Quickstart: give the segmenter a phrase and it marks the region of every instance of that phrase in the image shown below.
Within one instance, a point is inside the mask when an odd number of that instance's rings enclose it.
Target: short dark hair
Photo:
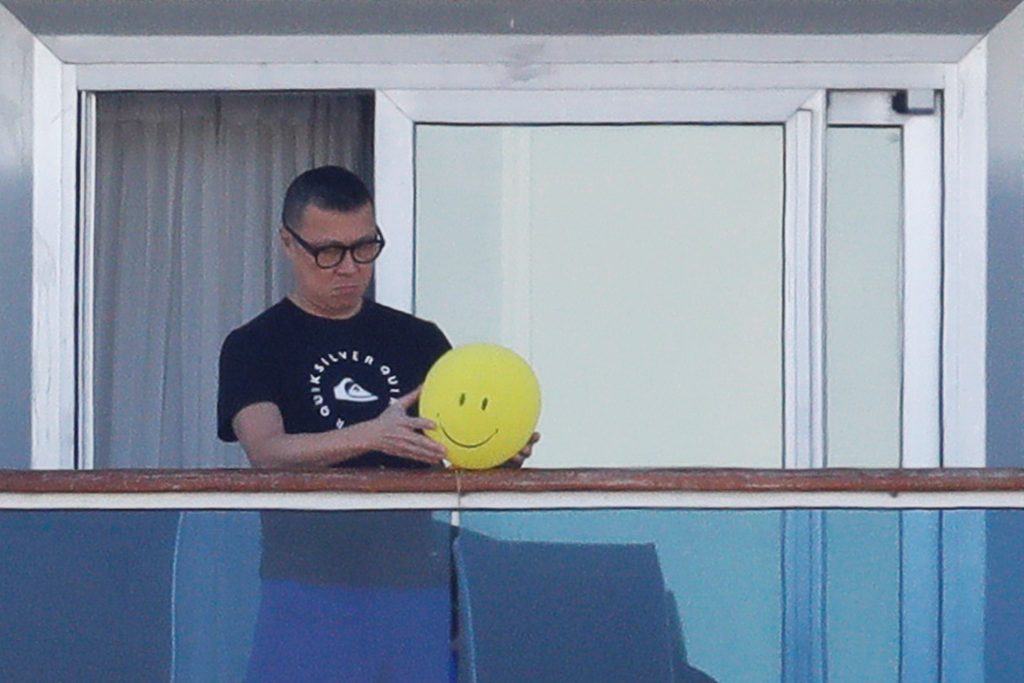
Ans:
[[[340,166],[322,166],[304,172],[294,179],[286,191],[282,209],[282,222],[296,231],[300,228],[304,212],[307,206],[311,204],[321,209],[342,212],[348,212],[360,209],[372,202],[372,197],[364,182],[354,173]]]

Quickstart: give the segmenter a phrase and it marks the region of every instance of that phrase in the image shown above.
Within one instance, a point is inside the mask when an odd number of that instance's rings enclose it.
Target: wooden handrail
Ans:
[[[950,492],[1024,492],[1024,469],[879,470],[875,469],[777,470],[717,469],[592,469],[554,470],[428,471],[346,469],[322,470],[144,470],[32,471],[0,470],[0,493],[255,493],[354,492],[358,493],[595,492],[730,492],[734,493],[839,492],[937,493]]]

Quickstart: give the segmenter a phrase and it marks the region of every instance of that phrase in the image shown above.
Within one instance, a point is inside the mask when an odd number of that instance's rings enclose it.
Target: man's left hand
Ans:
[[[531,456],[533,447],[540,439],[540,433],[534,432],[531,436],[526,445],[514,456],[503,464],[501,467],[506,468],[521,468],[526,460]]]

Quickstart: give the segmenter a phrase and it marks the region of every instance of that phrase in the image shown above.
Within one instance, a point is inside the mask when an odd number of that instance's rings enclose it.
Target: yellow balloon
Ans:
[[[426,377],[420,398],[420,415],[435,422],[438,427],[425,433],[446,447],[449,460],[454,467],[469,469],[485,469],[497,466],[510,459],[526,445],[536,426],[540,412],[540,388],[536,377],[529,365],[516,353],[499,345],[479,343],[462,346],[446,352],[432,367]]]

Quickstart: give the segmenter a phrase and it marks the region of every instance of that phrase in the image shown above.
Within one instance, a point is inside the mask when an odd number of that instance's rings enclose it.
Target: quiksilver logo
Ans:
[[[379,363],[375,357],[354,349],[347,349],[324,354],[312,364],[308,385],[313,406],[322,418],[332,420],[337,428],[341,428],[349,421],[367,419],[363,411],[374,410],[371,405],[386,398],[386,403],[393,402],[402,392],[399,378],[389,365]],[[373,391],[369,390],[364,386],[371,386]]]
[[[373,402],[378,400],[378,396],[366,390],[353,380],[352,378],[346,377],[339,382],[334,388],[334,396],[337,401],[348,401],[358,403],[364,403]]]

